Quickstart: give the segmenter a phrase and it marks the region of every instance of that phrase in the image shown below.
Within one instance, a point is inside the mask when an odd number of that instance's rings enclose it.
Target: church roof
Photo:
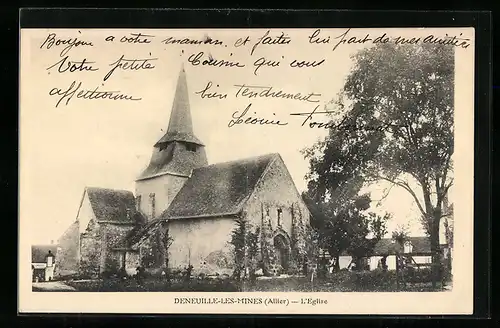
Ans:
[[[203,167],[193,170],[192,176],[189,178],[173,200],[167,210],[162,213],[161,218],[168,219],[192,218],[197,217],[209,217],[225,215],[232,215],[240,212],[244,203],[250,196],[266,169],[274,160],[281,155],[274,153],[251,158],[215,164]]]
[[[135,197],[131,191],[123,190],[118,190],[94,187],[87,187],[86,192],[95,216],[98,221],[109,221],[119,223],[135,223],[139,220],[143,220],[142,214],[136,210],[135,201]]]
[[[167,131],[163,137],[154,145],[153,153],[149,164],[143,171],[136,180],[142,180],[168,173],[186,176],[190,175],[193,168],[207,165],[205,152],[203,148],[203,143],[194,135],[188,93],[186,75],[184,68],[182,68],[178,78],[176,89]],[[186,147],[185,143],[196,144],[195,151],[189,151]]]
[[[135,227],[113,246],[116,249],[130,249],[134,245],[141,241],[143,237],[151,235],[151,233],[159,227],[161,222],[165,221],[159,217],[158,219],[154,219],[144,224]]]
[[[204,145],[203,144],[195,135],[191,133],[179,132],[168,132],[160,139],[159,139],[155,146],[158,146],[163,143],[168,143],[174,141],[179,141],[192,143],[200,145]]]
[[[154,151],[149,164],[139,176],[136,180],[141,180],[146,179],[160,175],[169,173],[187,176],[191,174],[192,169],[201,166],[206,165],[206,159],[202,149],[197,152],[190,152],[183,149],[182,146],[175,143],[170,143],[166,148],[160,151],[157,147]]]
[[[32,263],[45,263],[46,261],[46,256],[48,255],[49,249],[54,256],[55,256],[57,251],[57,245],[51,245],[53,244],[49,245],[32,245],[31,249],[32,259]]]
[[[166,134],[154,145],[156,147],[163,143],[174,141],[178,141],[194,143],[200,145],[204,144],[194,135],[189,101],[189,95],[187,85],[186,72],[182,66],[178,79],[173,104],[168,127]]]

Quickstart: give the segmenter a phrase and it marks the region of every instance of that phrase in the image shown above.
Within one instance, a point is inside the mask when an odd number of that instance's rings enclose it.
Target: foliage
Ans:
[[[184,276],[184,281],[189,282],[191,279],[192,271],[194,267],[190,264],[182,271],[183,278]]]
[[[145,241],[141,246],[142,257],[141,258],[141,266],[145,268],[158,268],[163,267],[168,268],[169,255],[168,251],[173,242],[173,238],[170,236],[167,224],[166,222],[162,222],[160,229],[160,226],[152,232],[151,236],[147,239]]]
[[[391,292],[400,290],[411,291],[432,291],[427,287],[416,287],[411,284],[400,285],[400,289],[397,288],[396,271],[385,272],[381,270],[377,270],[361,272],[352,272],[343,269],[326,280],[317,280],[313,285],[307,277],[294,277],[275,279],[260,280],[247,291],[266,292],[375,292]],[[119,280],[121,279],[95,280],[67,281],[66,284],[73,287],[78,291],[85,292],[130,292],[163,291],[180,292],[187,291],[210,292],[241,292],[241,283],[230,279],[210,279],[206,277],[202,279],[192,279],[186,282],[182,278],[176,279],[171,283],[167,283],[165,280],[147,276],[139,285],[135,279]],[[424,281],[429,279],[429,271],[425,270],[413,277],[418,281]]]
[[[276,258],[275,250],[273,246],[273,231],[269,214],[269,208],[264,211],[264,207],[262,207],[262,224],[261,233],[260,244],[262,259],[262,265],[263,273],[266,277],[271,275],[270,269],[270,265],[275,262]]]
[[[431,282],[432,280],[432,273],[430,268],[421,268],[419,269],[409,268],[405,270],[405,277],[404,275],[405,282],[414,283],[420,283]]]
[[[147,246],[143,246],[141,251],[142,255],[141,260],[141,266],[145,268],[152,268],[156,266],[157,260],[157,252],[155,252],[157,247],[153,246],[145,245]],[[155,245],[155,243],[152,244]]]
[[[112,277],[113,276],[118,276],[119,272],[118,267],[116,260],[110,257],[108,257],[105,259],[105,263],[104,270],[101,275],[103,278],[108,279]]]
[[[185,292],[183,291],[210,292],[238,292],[240,287],[235,281],[216,279],[212,280],[204,279],[193,279],[189,281],[179,280],[175,280],[172,284],[162,279],[150,277],[143,280],[139,285],[135,279],[122,280],[118,279],[100,280],[70,281],[65,283],[73,287],[78,291],[85,292],[135,292],[158,291]]]
[[[234,262],[235,265],[233,275],[236,280],[245,279],[249,278],[254,280],[258,264],[257,258],[259,251],[259,238],[260,228],[253,231],[249,223],[245,219],[244,217],[238,217],[236,220],[236,226],[231,234],[230,244],[232,245]]]
[[[423,225],[430,237],[434,263],[439,262],[439,223],[441,218],[448,215],[443,207],[443,201],[453,183],[452,177],[454,144],[453,140],[454,126],[453,120],[454,70],[454,49],[450,46],[431,44],[408,45],[381,44],[362,50],[353,57],[354,65],[338,98],[331,102],[334,107],[330,119],[331,128],[328,137],[305,151],[305,155],[310,161],[309,187],[315,199],[340,198],[340,203],[344,199],[343,192],[350,184],[363,182],[387,181],[409,193],[413,198],[420,212]]]
[[[247,249],[248,262],[249,278],[253,281],[256,277],[255,272],[257,271],[259,264],[257,259],[259,251],[259,238],[260,230],[258,226],[255,231],[256,232],[252,232],[249,228],[247,231],[247,239],[246,237]]]
[[[453,248],[454,224],[454,217],[453,204],[450,205],[445,202],[446,213],[448,214],[444,219],[444,224],[446,241],[449,246],[449,247]]]
[[[382,291],[387,290],[396,289],[397,281],[397,276],[395,271],[387,271],[379,269],[377,269],[370,271],[363,271],[354,273],[352,277],[354,284],[355,288],[354,289],[358,291]]]
[[[320,244],[321,240],[320,239],[320,235],[318,230],[311,227],[307,227],[306,230],[305,236],[306,244],[306,255],[307,261],[310,266],[316,265],[317,264],[317,260],[319,253]]]
[[[241,276],[244,271],[245,265],[245,243],[246,229],[247,227],[244,218],[239,217],[235,220],[236,226],[231,234],[231,238],[230,243],[233,247],[234,259],[234,265],[235,265],[233,274],[235,278],[239,280]]]
[[[369,195],[365,194],[352,196],[351,200],[346,200],[343,204],[339,204],[332,201],[324,201],[314,202],[306,193],[303,196],[311,211],[312,215],[312,225],[318,230],[318,234],[320,247],[327,250],[332,257],[337,258],[336,265],[338,271],[338,257],[342,252],[346,251],[355,258],[359,259],[371,252],[376,243],[387,233],[386,222],[390,219],[390,215],[379,216],[374,213],[366,213],[371,201]],[[373,238],[368,238],[369,233],[373,234]]]
[[[301,269],[301,263],[304,259],[306,249],[306,245],[305,241],[306,237],[306,229],[300,208],[292,206],[291,208],[292,216],[292,222],[291,245],[291,251],[292,253],[290,269],[289,270],[291,274],[297,274]]]
[[[100,259],[101,253],[98,251],[93,251],[89,249],[91,251],[86,252],[86,256],[80,260],[79,265],[78,272],[78,276],[89,279],[94,277],[98,277],[100,273]]]
[[[83,279],[87,278],[88,279],[99,276],[99,267],[95,264],[96,262],[89,260],[81,260],[79,264],[78,276]]]
[[[393,240],[398,243],[401,247],[403,247],[405,242],[408,238],[409,236],[408,227],[406,226],[401,226],[401,225],[397,227],[396,228],[392,233],[392,240]]]
[[[374,213],[369,213],[369,230],[373,233],[375,240],[379,241],[380,240],[387,234],[387,222],[390,218],[392,216],[388,213],[386,213],[383,217],[379,216]]]
[[[165,268],[167,268],[168,270],[169,264],[169,249],[173,242],[173,239],[170,234],[169,231],[167,224],[165,223],[163,227],[162,232],[161,239],[162,245],[161,249],[163,252],[165,263]]]

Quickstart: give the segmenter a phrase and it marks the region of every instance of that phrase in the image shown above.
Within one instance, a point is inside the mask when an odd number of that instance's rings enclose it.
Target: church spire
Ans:
[[[166,134],[155,144],[155,147],[161,147],[161,145],[174,141],[186,142],[201,145],[203,145],[201,141],[194,135],[191,114],[189,100],[189,95],[187,85],[186,73],[183,65],[182,65],[178,78],[171,114]]]
[[[167,174],[186,177],[190,175],[193,169],[207,165],[206,153],[203,144],[194,134],[189,102],[189,95],[187,85],[186,72],[182,66],[178,79],[168,127],[166,132],[162,138],[154,145],[153,152],[149,165],[142,172],[136,181],[148,179]],[[145,194],[141,199],[145,199],[149,196]]]

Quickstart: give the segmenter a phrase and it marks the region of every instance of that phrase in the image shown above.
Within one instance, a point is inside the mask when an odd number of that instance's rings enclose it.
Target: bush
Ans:
[[[407,282],[416,283],[425,283],[432,282],[432,272],[430,267],[425,267],[427,268],[414,269],[416,268],[408,268],[410,269],[405,272],[406,278],[405,276]]]
[[[345,291],[390,291],[395,290],[397,283],[396,271],[385,271],[378,269],[371,271],[361,271],[353,272],[343,269],[332,275],[329,281],[340,290]]]
[[[190,264],[183,270],[183,276],[185,281],[190,281],[192,273],[192,271],[194,267]]]
[[[363,271],[354,273],[355,279],[355,284],[356,288],[362,291],[367,290],[390,290],[396,287],[397,283],[397,276],[395,271],[384,271],[380,269],[376,269],[372,271]]]

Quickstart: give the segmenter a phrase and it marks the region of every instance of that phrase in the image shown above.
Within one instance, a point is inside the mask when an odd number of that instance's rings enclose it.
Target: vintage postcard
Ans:
[[[345,28],[305,29],[21,29],[20,103],[19,312],[306,314],[472,314],[473,295],[474,28]]]

